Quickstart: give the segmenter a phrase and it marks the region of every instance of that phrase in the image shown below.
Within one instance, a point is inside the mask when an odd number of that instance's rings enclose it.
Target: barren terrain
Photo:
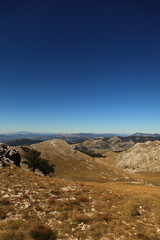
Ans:
[[[103,154],[104,158],[94,158],[78,151],[72,146],[61,140],[51,140],[29,146],[41,152],[41,156],[47,158],[52,163],[56,164],[55,173],[51,176],[44,176],[41,174],[32,172],[22,163],[20,168],[13,165],[6,167],[0,167],[0,179],[1,183],[0,204],[0,240],[66,240],[160,240],[160,176],[159,172],[149,171],[141,172],[132,174],[125,170],[116,167],[118,159],[122,159],[122,155],[128,154],[131,150],[136,148],[136,145],[126,151],[120,153],[109,151]],[[22,157],[22,162],[25,160],[24,154],[21,148],[17,147]],[[153,141],[152,148],[158,147]]]
[[[149,186],[125,183],[110,182],[106,183],[85,183],[75,182],[42,176],[38,176],[29,171],[15,167],[11,168],[0,169],[1,192],[0,201],[1,208],[0,213],[0,232],[1,240],[31,240],[31,230],[36,224],[40,224],[44,226],[49,226],[57,235],[57,239],[75,240],[94,239],[114,240],[117,239],[136,240],[140,239],[153,240],[160,240],[160,191],[158,187]]]

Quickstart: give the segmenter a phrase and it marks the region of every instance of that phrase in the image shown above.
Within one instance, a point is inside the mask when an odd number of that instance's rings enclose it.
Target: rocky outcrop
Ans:
[[[12,164],[17,166],[21,166],[20,165],[21,158],[20,155],[18,151],[9,147],[8,145],[4,143],[0,143],[0,166],[5,166],[12,165]]]
[[[117,164],[115,164],[119,167],[130,171],[133,170],[137,172],[140,171],[160,171],[160,141],[156,140],[157,141],[149,141],[145,143],[138,143],[136,144],[131,148],[125,152],[121,153],[118,157],[116,161],[117,161]]]

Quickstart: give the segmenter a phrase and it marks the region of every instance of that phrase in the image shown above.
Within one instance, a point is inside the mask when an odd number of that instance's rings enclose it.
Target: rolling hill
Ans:
[[[109,151],[105,154],[106,158],[93,158],[76,150],[74,145],[70,145],[63,140],[55,139],[31,145],[29,147],[41,152],[41,156],[56,164],[56,170],[53,176],[45,176],[32,172],[21,164],[21,168],[14,165],[10,165],[5,167],[0,166],[0,180],[1,184],[0,201],[0,240],[33,240],[38,239],[53,240],[98,240],[113,240],[117,239],[138,240],[160,240],[160,194],[159,187],[146,182],[139,176],[135,174],[130,174],[112,165],[111,162],[114,163],[115,159],[136,149],[135,155],[140,150],[147,155],[149,150],[158,154],[158,150],[160,145],[159,141],[144,143],[146,144],[139,143],[122,153]],[[19,147],[15,147],[19,151],[23,160],[25,160],[23,150]],[[0,152],[3,156],[3,151]]]
[[[51,140],[28,146],[40,152],[41,152],[41,157],[48,159],[52,163],[56,164],[55,172],[54,176],[56,177],[78,181],[102,182],[111,181],[140,181],[138,177],[136,176],[125,173],[121,170],[110,164],[104,164],[96,158],[96,159],[89,156],[75,149],[73,145],[69,145],[69,144],[62,140],[56,139]],[[23,156],[23,151],[19,148],[20,152]]]

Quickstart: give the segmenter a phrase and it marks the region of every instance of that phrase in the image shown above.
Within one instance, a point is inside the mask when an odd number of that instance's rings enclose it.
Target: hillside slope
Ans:
[[[39,176],[29,171],[16,167],[9,168],[9,167],[4,168],[0,167],[0,174],[1,189],[0,196],[0,240],[31,240],[40,239],[51,240],[47,235],[47,231],[43,231],[43,226],[49,226],[53,232],[57,231],[57,240],[119,240],[160,240],[160,193],[159,188],[134,184],[118,183],[96,183],[92,184],[73,182],[49,177]],[[30,233],[39,223],[41,227],[38,231],[42,236],[33,239]]]
[[[118,155],[116,162],[116,166],[127,170],[142,171],[152,171],[152,172],[156,171],[160,171],[160,141],[156,140],[157,141],[149,141],[145,143],[138,143],[128,150]]]
[[[121,170],[109,164],[104,165],[99,161],[89,156],[74,149],[74,146],[68,144],[64,141],[55,139],[36,144],[30,145],[30,148],[36,149],[37,151],[41,152],[41,157],[48,159],[52,163],[56,164],[54,176],[67,179],[82,181],[104,182],[109,181],[140,181],[136,176],[125,173]]]

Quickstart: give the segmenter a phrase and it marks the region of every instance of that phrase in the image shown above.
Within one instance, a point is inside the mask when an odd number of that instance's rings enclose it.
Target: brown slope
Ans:
[[[41,157],[48,159],[52,163],[56,164],[55,172],[54,176],[57,177],[81,181],[94,181],[98,182],[113,181],[130,181],[134,180],[135,182],[136,177],[123,172],[123,171],[109,164],[103,164],[102,162],[76,150],[75,150],[73,146],[68,144],[62,140],[55,139],[31,145],[30,147],[37,150],[37,151],[41,152]]]
[[[54,178],[39,176],[29,171],[17,167],[11,168],[7,167],[5,168],[0,168],[0,180],[1,184],[0,199],[0,240],[31,240],[30,231],[37,224],[42,226],[42,231],[39,229],[38,233],[42,233],[42,237],[47,240],[47,232],[45,227],[46,225],[52,229],[52,231],[57,232],[57,240],[88,240],[119,240],[160,240],[160,193],[159,188],[155,187],[146,186],[114,182],[115,183],[80,183]]]

